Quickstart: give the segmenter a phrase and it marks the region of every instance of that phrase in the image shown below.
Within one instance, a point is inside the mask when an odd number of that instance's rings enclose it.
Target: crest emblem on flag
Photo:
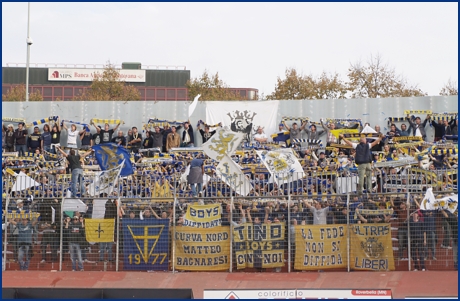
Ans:
[[[383,243],[379,242],[378,238],[368,237],[370,238],[366,238],[365,242],[361,242],[361,247],[365,253],[368,258],[380,258],[380,255],[384,252],[384,248]]]
[[[247,110],[241,112],[238,110],[234,111],[227,114],[232,122],[230,122],[231,126],[231,130],[235,132],[244,133],[244,141],[248,141],[247,142],[251,141],[251,135],[253,128],[253,122],[254,118],[257,114],[257,113]]]

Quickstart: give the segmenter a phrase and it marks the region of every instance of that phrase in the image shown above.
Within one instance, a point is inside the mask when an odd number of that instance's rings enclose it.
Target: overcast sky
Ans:
[[[292,67],[305,74],[319,75],[322,71],[339,73],[345,81],[348,67],[358,61],[366,62],[372,55],[380,54],[386,63],[430,95],[438,95],[441,88],[450,79],[458,82],[458,3],[177,3],[33,3],[31,4],[30,35],[34,42],[31,48],[31,63],[103,64],[109,61],[116,64],[124,62],[140,62],[145,65],[185,66],[193,78],[201,75],[206,68],[212,74],[219,72],[220,77],[231,87],[256,88],[266,95],[273,93],[278,75],[284,78],[285,69]],[[27,3],[2,3],[2,65],[26,62],[27,12]]]

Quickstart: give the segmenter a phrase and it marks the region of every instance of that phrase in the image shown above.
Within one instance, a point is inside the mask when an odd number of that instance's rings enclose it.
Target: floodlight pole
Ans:
[[[30,46],[32,45],[32,41],[29,34],[30,32],[30,2],[28,2],[28,18],[27,33],[27,37],[26,41],[27,45],[27,52],[26,71],[26,97],[25,101],[28,102],[29,100],[29,72],[30,52]]]

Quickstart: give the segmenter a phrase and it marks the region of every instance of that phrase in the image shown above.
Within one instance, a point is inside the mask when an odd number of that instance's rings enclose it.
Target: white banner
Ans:
[[[202,146],[203,151],[205,152],[207,156],[217,161],[222,160],[226,155],[231,156],[235,152],[237,148],[241,143],[244,137],[244,133],[236,133],[224,128],[218,128],[213,136],[205,143]]]
[[[279,185],[303,178],[305,174],[302,167],[300,163],[292,151],[289,147],[288,149],[281,149],[274,151],[256,151],[261,160],[264,164],[272,176],[270,181],[277,183]]]
[[[84,81],[88,82],[93,81],[94,77],[102,76],[104,69],[92,69],[84,68],[80,69],[62,68],[48,68],[48,81]],[[120,81],[131,82],[145,82],[146,76],[146,71],[144,70],[116,69],[120,74]]]
[[[237,193],[237,194],[245,196],[249,194],[249,193],[253,187],[249,180],[242,172],[238,164],[233,161],[229,155],[225,155],[218,165],[216,169],[216,173],[218,177],[219,177]]]
[[[256,131],[259,126],[263,128],[265,134],[270,137],[270,135],[277,132],[278,128],[278,124],[277,120],[279,101],[256,101],[252,102],[234,101],[211,101],[206,103],[206,123],[211,124],[215,124],[222,122],[222,126],[228,126],[232,131],[246,134],[245,135],[244,142],[251,142],[252,136]]]
[[[40,186],[40,183],[39,183],[35,181],[30,177],[21,171],[20,171],[19,175],[16,176],[16,180],[12,188],[12,192],[21,191],[28,189],[28,188],[36,186]]]

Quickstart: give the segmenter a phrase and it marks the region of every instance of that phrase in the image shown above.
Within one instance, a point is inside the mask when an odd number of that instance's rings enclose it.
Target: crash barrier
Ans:
[[[88,198],[34,198],[34,204],[19,212],[15,208],[23,206],[18,198],[7,197],[4,204],[3,256],[6,270],[32,269],[37,270],[69,270],[190,271],[246,271],[261,272],[381,270],[452,270],[457,268],[457,191],[436,192],[431,187],[432,198],[424,199],[426,193],[402,193],[350,194],[314,196],[289,194],[285,196],[243,197],[237,196],[213,198],[202,197],[190,198],[132,198],[110,197]]]

